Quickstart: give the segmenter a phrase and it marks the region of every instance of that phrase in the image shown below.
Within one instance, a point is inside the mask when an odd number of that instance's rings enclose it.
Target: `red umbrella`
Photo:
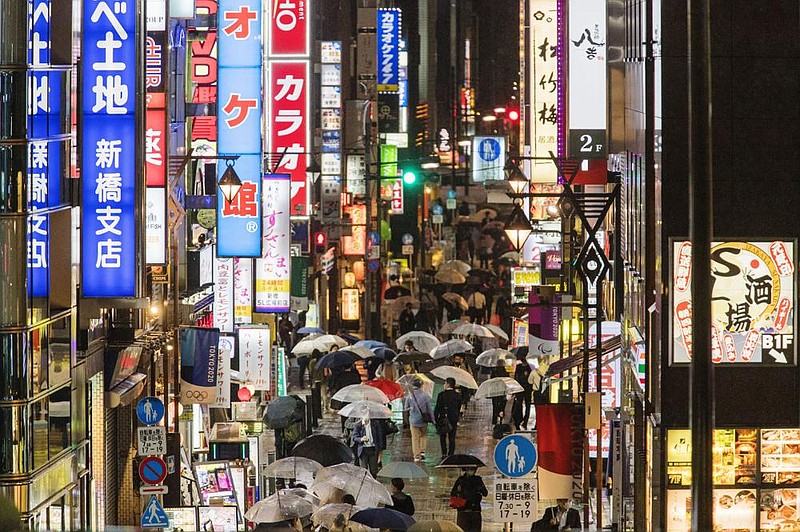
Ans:
[[[402,386],[390,380],[382,378],[374,379],[365,383],[366,385],[374,387],[384,392],[389,399],[393,400],[404,396],[404,390]]]

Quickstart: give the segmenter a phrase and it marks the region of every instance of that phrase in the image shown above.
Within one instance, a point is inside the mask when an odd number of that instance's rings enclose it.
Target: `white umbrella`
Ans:
[[[321,336],[315,339],[328,344],[328,349],[334,345],[341,348],[349,345],[349,343],[344,339],[337,335],[330,334],[326,334]]]
[[[439,271],[446,270],[453,270],[465,275],[473,268],[469,264],[463,261],[457,260],[452,260],[443,264],[439,267]]]
[[[397,338],[396,345],[398,349],[403,349],[407,341],[412,342],[415,350],[426,353],[430,353],[433,349],[439,345],[439,340],[432,334],[422,331],[412,331]]]
[[[473,336],[485,338],[495,338],[491,331],[487,328],[481,325],[472,323],[464,323],[455,329],[452,333],[465,336]]]
[[[364,359],[375,356],[375,353],[370,349],[364,346],[349,346],[341,351],[346,351],[354,353],[360,357],[360,358]]]
[[[343,503],[331,503],[322,506],[312,514],[312,521],[315,525],[327,528],[333,528],[333,522],[337,515],[341,514],[348,518],[363,508],[362,507]]]
[[[313,508],[316,509],[321,506],[321,502],[319,498],[315,494],[308,490],[304,488],[286,488],[278,491],[280,493],[286,495],[290,495],[299,497],[307,501],[312,504]]]
[[[495,397],[500,397],[517,393],[524,391],[523,387],[515,380],[509,377],[497,377],[486,380],[479,386],[475,396],[476,399],[481,399]]]
[[[378,477],[393,478],[429,478],[429,474],[417,464],[413,462],[397,461],[392,461],[382,468],[378,473]]]
[[[392,417],[392,413],[391,409],[380,403],[374,401],[364,400],[360,400],[349,404],[340,409],[338,412],[341,416],[360,418],[367,414],[368,414],[371,419],[388,419]]]
[[[291,478],[297,478],[297,474],[314,474],[323,467],[319,462],[305,457],[293,457],[282,458],[271,463],[265,468],[264,473],[266,477]]]
[[[453,334],[453,331],[458,327],[469,322],[462,320],[451,320],[440,327],[439,332],[442,335],[448,335]]]
[[[453,355],[472,351],[473,347],[470,343],[462,339],[452,339],[439,345],[431,352],[431,356],[434,360],[448,357]]]
[[[371,476],[368,470],[348,463],[343,463],[321,469],[318,473],[312,485],[312,490],[321,496],[318,489],[324,490],[325,486],[334,487],[352,495],[356,498],[356,504],[366,507],[373,507],[381,503],[389,506],[393,503],[391,496],[386,487]]]
[[[492,348],[481,353],[476,359],[476,364],[485,367],[497,367],[501,361],[504,365],[508,365],[514,362],[517,358],[509,351],[504,349]]]
[[[434,382],[423,373],[412,373],[401,376],[396,382],[408,390],[408,389],[412,387],[412,382],[417,378],[421,380],[422,384],[421,389],[429,395],[432,395],[434,386]]]
[[[245,519],[254,523],[274,523],[296,518],[301,518],[312,514],[314,510],[312,504],[306,500],[295,495],[276,493],[254,504],[245,514]]]
[[[377,388],[363,384],[353,384],[344,387],[331,397],[333,399],[345,403],[351,403],[357,401],[368,400],[377,402],[383,404],[391,402],[384,392]]]
[[[435,274],[434,278],[438,281],[448,284],[462,284],[466,282],[466,278],[465,275],[456,270],[452,269],[441,269]]]
[[[324,341],[321,340],[322,336],[302,340],[295,345],[291,352],[297,356],[307,356],[312,354],[316,350],[322,352],[326,352],[330,349],[330,345]]]
[[[455,379],[457,385],[472,389],[477,389],[478,385],[473,376],[468,372],[460,368],[452,366],[441,366],[433,369],[430,373],[439,378],[444,380],[451,377]]]
[[[508,342],[509,338],[506,332],[498,326],[492,324],[488,324],[484,326],[491,331],[495,336]]]

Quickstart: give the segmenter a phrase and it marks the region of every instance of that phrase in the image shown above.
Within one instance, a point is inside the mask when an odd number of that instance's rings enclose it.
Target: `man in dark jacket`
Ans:
[[[449,431],[439,433],[442,458],[449,456],[454,454],[457,425],[460,416],[461,400],[461,396],[454,390],[456,383],[454,378],[450,377],[445,380],[443,391],[438,395],[434,412],[437,428],[437,432],[440,425],[440,419],[445,418],[451,427]],[[446,444],[449,437],[449,445]]]
[[[391,496],[393,503],[392,505],[387,507],[411,516],[413,516],[415,512],[415,507],[412,497],[403,491],[405,485],[402,478],[391,478]]]
[[[407,303],[404,310],[400,313],[398,321],[399,325],[400,335],[402,335],[415,330],[416,322],[415,317],[413,312],[413,308],[411,303]]]
[[[367,414],[356,423],[353,432],[353,442],[357,444],[357,454],[361,467],[368,469],[373,477],[377,477],[378,469],[378,457],[385,447],[386,441],[382,423],[377,419],[374,423]]]
[[[530,380],[531,369],[524,354],[521,350],[517,355],[518,363],[515,368],[514,378],[522,387],[524,391],[519,396],[515,396],[515,401],[521,401],[524,408],[524,412],[522,416],[520,426],[527,427],[530,414],[533,387]]]
[[[569,508],[569,499],[557,499],[557,506],[547,508],[542,518],[538,521],[534,522],[531,528],[532,531],[546,531],[581,530],[582,528],[579,512],[573,508]]]

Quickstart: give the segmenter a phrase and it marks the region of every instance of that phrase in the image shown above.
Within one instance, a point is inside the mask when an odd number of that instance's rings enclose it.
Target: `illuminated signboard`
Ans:
[[[240,375],[243,381],[254,386],[255,390],[270,390],[271,358],[271,341],[270,328],[266,326],[252,326],[250,327],[240,327],[238,331],[238,348]]]
[[[234,268],[234,320],[236,324],[248,323],[252,323],[252,313],[253,281],[252,277],[253,267],[253,259],[243,258],[236,258]]]
[[[145,259],[147,265],[166,263],[167,236],[166,189],[167,116],[164,77],[164,60],[166,49],[166,5],[164,1],[148,0],[147,5],[147,16],[145,46],[145,79],[146,101],[145,128],[145,180],[146,184]]]
[[[323,223],[330,223],[341,218],[342,167],[341,144],[341,132],[338,128],[329,130],[323,128],[322,135],[321,173],[320,178],[320,208]],[[338,41],[322,41],[320,45],[321,56],[325,69],[321,76],[320,99],[320,106],[321,112],[332,110],[341,111],[341,72],[340,68],[342,43]],[[331,125],[329,121],[324,125]]]
[[[606,110],[607,106],[606,73],[606,5],[605,1],[589,0],[569,0],[568,13],[568,38],[567,43],[569,76],[568,120],[569,138],[569,153],[570,157],[589,158],[606,158]]]
[[[232,333],[234,329],[234,259],[230,258],[220,258],[214,257],[214,296],[213,311],[214,327],[225,333]]]
[[[275,60],[269,62],[268,90],[270,107],[268,111],[270,135],[270,153],[284,153],[277,171],[291,175],[291,215],[308,215],[308,190],[306,170],[309,161],[307,153],[311,144],[309,117],[310,79],[309,62],[304,60]],[[323,122],[323,129],[334,129],[327,127]],[[339,111],[331,109],[327,111]]]
[[[472,178],[475,183],[481,183],[487,180],[504,180],[504,167],[506,156],[506,141],[505,137],[483,137],[475,136],[473,139]]]
[[[240,155],[235,162],[220,162],[217,166],[217,180],[221,179],[229,164],[233,164],[235,170],[242,182],[241,189],[232,202],[228,202],[222,194],[217,194],[217,254],[221,257],[257,257],[261,255],[261,168],[262,160],[261,113],[261,0],[220,0],[218,14],[218,66],[217,123],[218,129],[217,150],[220,155]]]
[[[81,225],[82,261],[82,296],[87,297],[132,297],[136,295],[137,250],[136,245],[136,149],[135,104],[137,91],[136,82],[136,22],[137,4],[132,0],[85,0],[83,7],[83,108],[82,159],[83,163]]]
[[[559,119],[558,94],[560,85],[557,53],[558,35],[558,0],[529,0],[530,34],[528,53],[528,78],[530,113],[526,120],[530,125],[530,143],[535,157],[549,158],[550,152],[558,154],[558,133]],[[530,176],[532,182],[557,182],[557,171],[555,165],[549,160],[533,160]]]
[[[360,294],[358,288],[344,288],[342,291],[342,303],[341,308],[343,320],[352,321],[358,321],[360,318]]]
[[[217,127],[217,118],[215,114],[207,114],[209,109],[217,102],[217,80],[218,74],[217,51],[217,0],[203,0],[202,5],[198,4],[198,15],[204,15],[203,19],[209,21],[211,27],[206,28],[188,27],[191,53],[191,63],[189,75],[191,83],[190,89],[191,93],[190,101],[191,105],[187,106],[187,114],[191,116],[190,137],[194,155],[216,155]],[[174,0],[170,5],[170,11],[175,4]]]
[[[790,241],[713,242],[711,251],[712,299],[712,361],[717,364],[795,365],[796,361],[795,314],[796,289],[795,268],[795,243]],[[692,355],[691,242],[673,242],[672,315],[672,363],[690,363]]]
[[[291,222],[288,210],[290,190],[290,176],[286,174],[264,175],[263,184],[263,242],[264,253],[262,258],[256,260],[255,308],[257,312],[288,312],[290,308],[291,261],[290,257],[291,237]]]
[[[383,8],[377,10],[377,65],[378,71],[377,88],[379,92],[397,93],[399,89],[399,45],[401,22],[401,13],[399,9],[393,8]]]
[[[311,4],[306,0],[271,0],[266,4],[269,11],[269,56],[286,56],[305,57],[309,56],[310,50],[309,12]]]
[[[343,255],[350,255],[364,256],[366,252],[366,240],[367,236],[366,223],[366,206],[360,204],[347,207],[351,218],[352,228],[351,236],[342,236]]]

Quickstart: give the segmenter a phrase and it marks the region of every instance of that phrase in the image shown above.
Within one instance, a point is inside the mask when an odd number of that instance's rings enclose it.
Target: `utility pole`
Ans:
[[[365,310],[364,319],[364,333],[365,339],[369,339],[372,329],[372,282],[373,274],[370,270],[369,265],[371,251],[370,247],[370,234],[372,215],[372,196],[371,192],[374,180],[371,174],[371,131],[372,125],[370,116],[372,101],[366,99],[363,112],[363,119],[365,177],[366,234],[364,263],[365,269],[364,298],[364,306]]]

